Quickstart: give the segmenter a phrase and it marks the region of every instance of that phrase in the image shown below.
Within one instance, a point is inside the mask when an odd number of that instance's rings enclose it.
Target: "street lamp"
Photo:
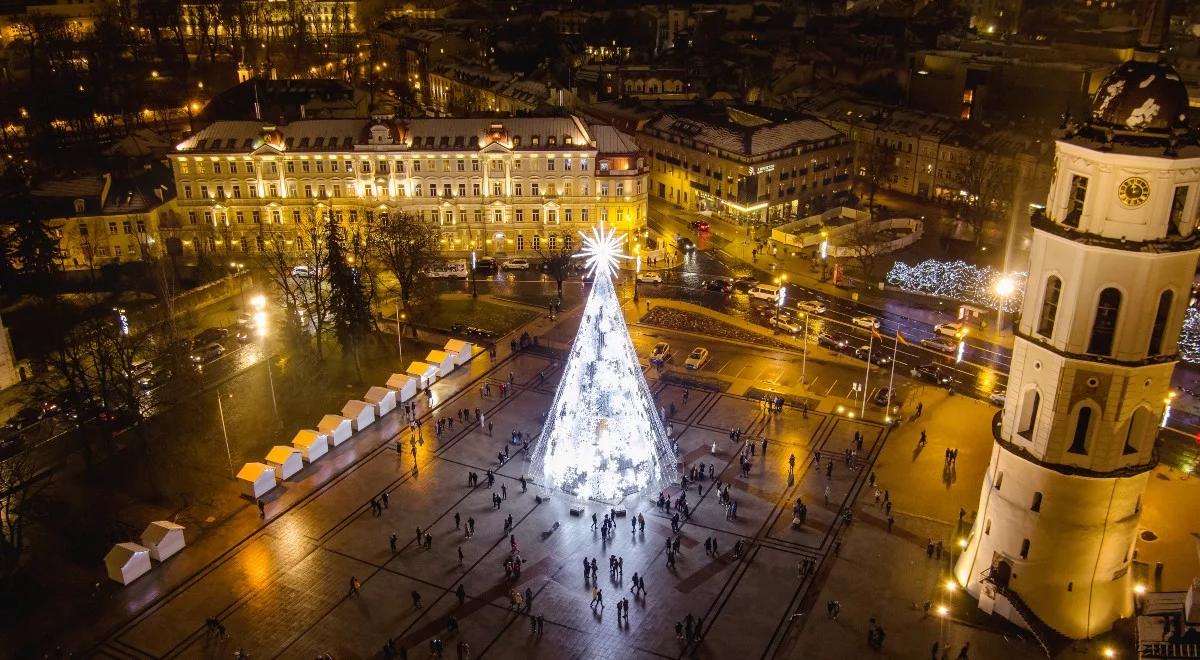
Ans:
[[[477,298],[477,287],[476,264],[476,253],[473,249],[471,252],[471,273],[472,295],[473,298]]]
[[[234,276],[238,279],[239,285],[240,302],[243,314],[245,311],[244,282],[240,276],[241,273],[245,265],[240,262],[236,262],[230,261],[229,266],[234,272]]]
[[[641,262],[640,249],[640,245],[635,247],[636,258],[635,265],[634,295],[633,298],[635,303],[637,303],[639,299],[639,290],[638,286],[640,277]]]
[[[227,458],[231,479],[235,479],[236,475],[234,472],[229,441],[223,409],[223,396],[218,388],[217,391],[217,399],[219,414]]]
[[[254,310],[253,319],[256,335],[261,339],[265,339],[268,333],[268,320],[266,310],[266,296],[259,294],[251,298],[251,305]],[[273,372],[271,362],[271,358],[265,344],[262,348],[267,372],[273,407],[277,420],[281,419],[278,410],[277,399],[273,381]]]
[[[997,334],[1002,330],[1004,309],[1012,296],[1016,290],[1016,282],[1013,277],[1009,275],[1005,275],[998,280],[995,286],[995,293],[1000,298],[997,313]]]

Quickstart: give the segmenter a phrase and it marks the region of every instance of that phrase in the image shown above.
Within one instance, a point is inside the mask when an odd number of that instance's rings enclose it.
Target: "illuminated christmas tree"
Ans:
[[[620,254],[622,239],[600,225],[590,236],[583,235],[584,248],[581,252],[594,279],[581,323],[533,457],[534,469],[546,487],[581,499],[616,500],[630,494],[656,488],[674,480],[676,460],[663,422],[640,367],[612,281]]]

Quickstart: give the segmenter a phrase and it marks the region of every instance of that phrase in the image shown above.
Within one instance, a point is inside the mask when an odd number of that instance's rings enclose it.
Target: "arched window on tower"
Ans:
[[[1168,319],[1173,302],[1173,291],[1166,290],[1161,293],[1153,322],[1148,349],[1148,356],[1154,356],[1161,354]]]
[[[1136,454],[1139,450],[1141,444],[1151,432],[1154,424],[1153,416],[1149,409],[1142,407],[1138,407],[1131,416],[1128,424],[1123,452],[1125,455]]]
[[[1093,409],[1089,406],[1083,406],[1078,411],[1071,445],[1067,452],[1078,454],[1086,454],[1088,441],[1091,428],[1091,420],[1093,413]]]
[[[1040,404],[1040,395],[1036,389],[1029,389],[1024,394],[1021,400],[1021,406],[1019,410],[1019,415],[1018,434],[1025,439],[1030,439],[1036,424],[1038,411]]]
[[[1119,290],[1110,287],[1103,290],[1099,297],[1087,350],[1091,354],[1107,356],[1111,356],[1120,309],[1122,296]]]
[[[1056,276],[1050,276],[1046,282],[1041,309],[1036,330],[1038,334],[1047,338],[1052,338],[1062,286],[1062,280]]]

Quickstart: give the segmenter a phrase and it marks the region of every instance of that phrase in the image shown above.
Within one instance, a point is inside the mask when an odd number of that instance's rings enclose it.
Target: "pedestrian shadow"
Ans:
[[[540,537],[544,543],[553,533],[559,529],[560,523],[556,521],[550,529],[542,532]]]
[[[912,454],[912,462],[915,462],[923,452],[923,446],[919,442],[914,448]]]
[[[948,488],[956,482],[957,478],[956,469],[953,463],[949,463],[944,467],[943,474],[943,479],[944,485]]]

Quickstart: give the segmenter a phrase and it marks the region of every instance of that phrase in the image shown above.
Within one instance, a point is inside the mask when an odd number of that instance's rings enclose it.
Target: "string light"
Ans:
[[[896,262],[886,278],[887,283],[902,290],[918,292],[949,298],[974,306],[997,310],[1003,307],[1003,311],[1011,313],[1019,310],[1022,302],[1026,278],[1026,273],[1013,273],[1007,274],[990,267],[979,267],[960,260],[951,262],[929,259],[911,266],[903,262]]]
[[[622,252],[621,248],[626,235],[616,236],[615,229],[605,229],[603,221],[594,227],[590,236],[582,231],[579,232],[583,240],[583,247],[577,256],[585,259],[589,275],[596,277],[603,275],[609,278],[614,274],[619,264],[618,260],[632,258]]]

